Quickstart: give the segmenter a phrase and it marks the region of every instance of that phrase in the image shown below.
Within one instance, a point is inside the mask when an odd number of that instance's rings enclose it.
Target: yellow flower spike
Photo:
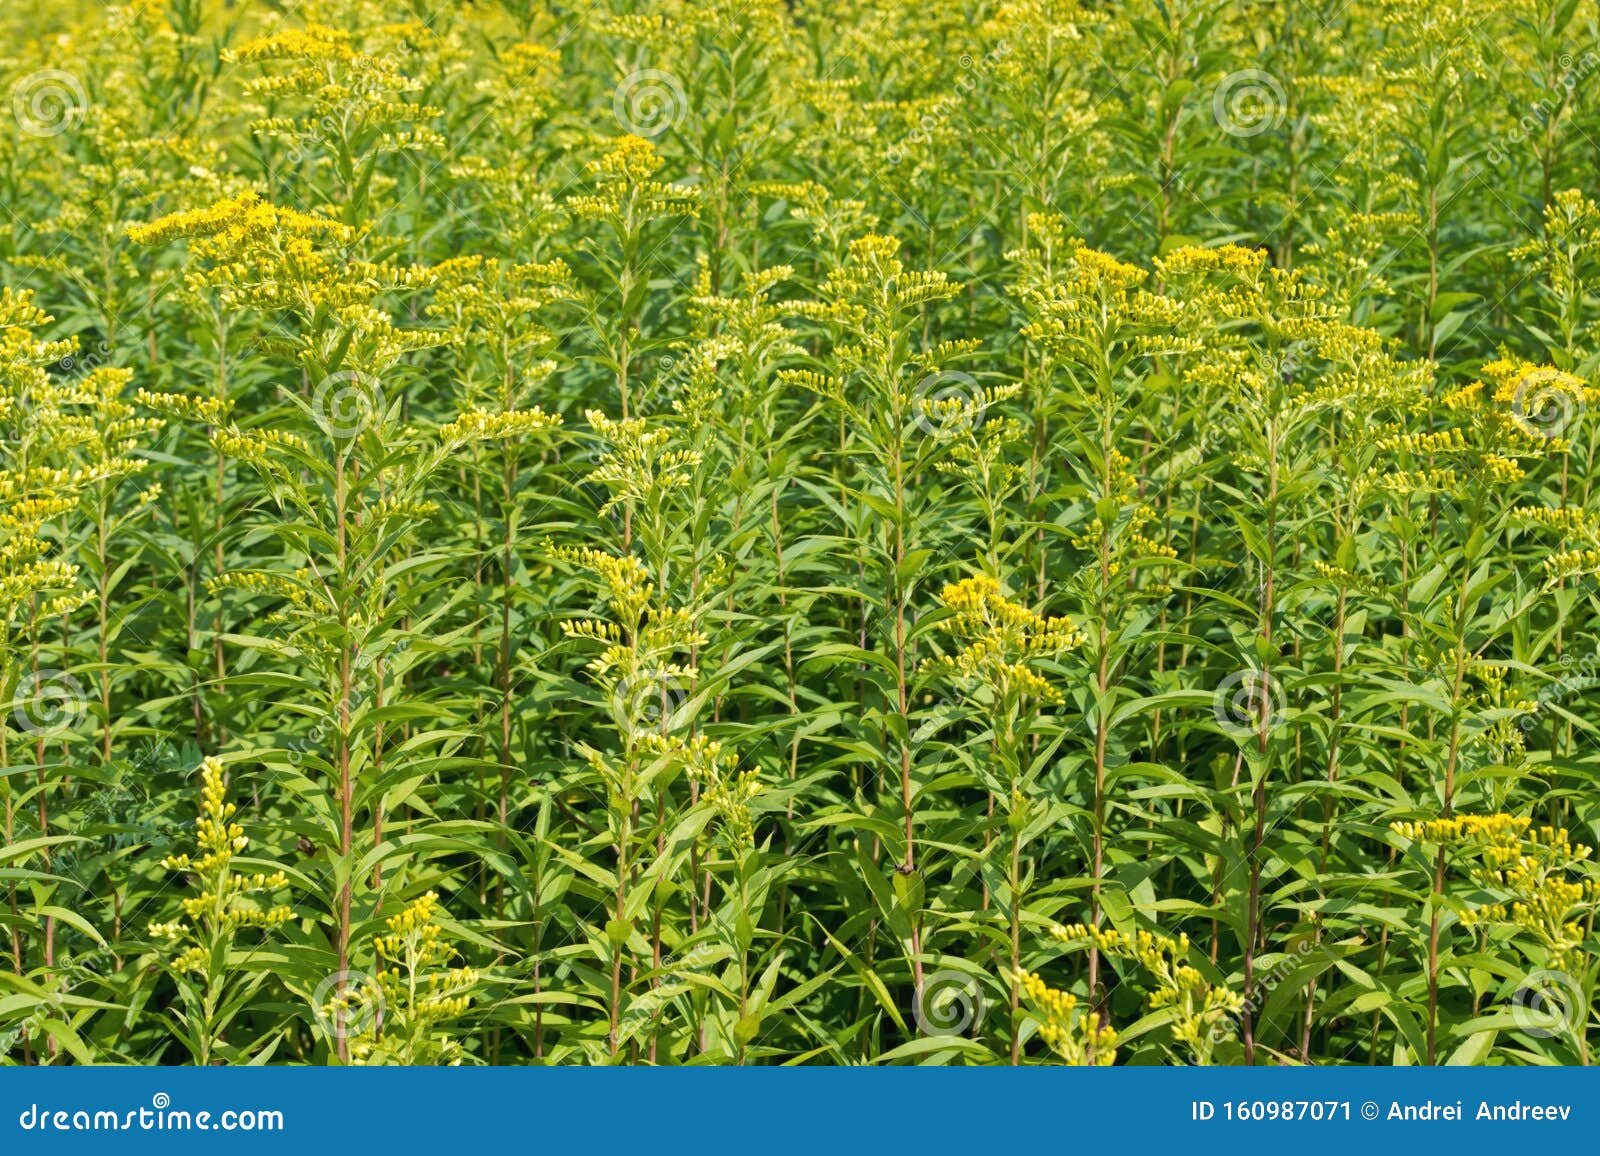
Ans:
[[[1048,703],[1061,701],[1060,692],[1029,665],[1028,659],[1056,656],[1081,644],[1082,635],[1068,618],[1047,618],[1007,598],[996,578],[980,574],[945,586],[939,600],[955,614],[947,629],[952,636],[965,644],[952,656],[923,661],[924,671],[987,687],[998,699],[1016,693]]]
[[[1542,965],[1559,970],[1568,967],[1585,938],[1579,916],[1593,917],[1597,896],[1593,880],[1574,880],[1568,876],[1587,860],[1588,848],[1572,845],[1568,830],[1548,826],[1534,827],[1526,817],[1498,814],[1390,824],[1394,832],[1414,841],[1446,849],[1456,861],[1463,862],[1468,878],[1495,897],[1462,915],[1463,925],[1488,930],[1503,928],[1519,933],[1542,951]]]
[[[1117,1033],[1108,1026],[1103,1026],[1097,1013],[1080,1010],[1078,998],[1070,993],[1051,988],[1039,975],[1022,970],[1015,977],[1036,1021],[1039,1038],[1066,1064],[1077,1066],[1109,1066],[1114,1063]]]
[[[1150,1009],[1174,1008],[1173,1037],[1187,1049],[1189,1062],[1208,1065],[1215,1044],[1232,1030],[1233,1018],[1243,1005],[1243,998],[1226,987],[1209,982],[1198,969],[1185,961],[1192,947],[1186,933],[1174,939],[1139,928],[1131,938],[1112,927],[1098,928],[1079,923],[1052,928],[1052,937],[1076,949],[1092,944],[1106,955],[1136,963],[1151,975],[1157,985],[1148,998]]]
[[[376,970],[385,995],[384,1015],[364,1023],[362,1033],[351,1042],[351,1054],[363,1063],[432,1064],[451,1061],[459,1055],[459,1046],[448,1031],[440,1030],[449,1022],[467,1013],[473,997],[470,990],[478,980],[477,973],[468,968],[440,969],[439,965],[458,953],[443,939],[444,931],[437,921],[442,912],[437,892],[427,891],[385,920],[389,933],[375,936],[371,942],[378,961]],[[458,997],[447,997],[445,992],[466,992]]]
[[[200,853],[198,858],[183,853],[166,856],[161,862],[166,869],[190,874],[195,891],[178,902],[186,920],[156,921],[149,925],[149,935],[178,949],[168,962],[175,972],[205,974],[215,955],[227,959],[239,929],[271,930],[290,921],[294,915],[288,906],[264,901],[288,882],[284,871],[236,873],[232,865],[234,856],[249,846],[241,825],[229,821],[238,808],[226,798],[225,768],[219,758],[207,757],[200,765],[200,801],[194,829]],[[230,975],[207,976],[207,983],[230,984]],[[206,1038],[201,1045],[208,1050],[214,1042]]]

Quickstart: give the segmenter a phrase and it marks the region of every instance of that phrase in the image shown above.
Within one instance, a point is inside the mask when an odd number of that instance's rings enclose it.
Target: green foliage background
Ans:
[[[0,1054],[7,1063],[1587,1063],[1596,1034],[1595,722],[1600,501],[1594,493],[1600,9],[1588,0],[875,0],[150,2],[119,6],[17,0],[0,13],[0,270],[0,783]]]

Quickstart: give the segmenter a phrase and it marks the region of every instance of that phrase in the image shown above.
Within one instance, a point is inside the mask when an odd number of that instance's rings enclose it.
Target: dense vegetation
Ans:
[[[1600,7],[1589,0],[602,0],[149,0],[131,5],[15,0],[0,13],[0,271],[0,785],[0,1055],[9,1063],[1587,1063],[1597,1032],[1595,675],[1600,674],[1600,496],[1595,490],[1600,244]]]

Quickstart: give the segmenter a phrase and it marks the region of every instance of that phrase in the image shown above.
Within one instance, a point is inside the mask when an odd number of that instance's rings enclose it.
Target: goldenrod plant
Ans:
[[[1115,1029],[1100,1022],[1098,1013],[1083,1009],[1076,994],[1051,988],[1037,974],[1022,972],[1014,981],[1026,997],[1031,1015],[1038,1020],[1037,1036],[1060,1061],[1070,1066],[1111,1066],[1115,1063],[1117,1034]]]
[[[1600,685],[1600,210],[1592,182],[1600,107],[1597,0],[873,0],[614,0],[586,7],[525,0],[17,1],[0,6],[0,1018],[0,1062],[380,1064],[1586,1064],[1595,1055],[1596,687]],[[250,849],[193,847],[194,767],[216,830],[249,829]]]
[[[429,891],[386,920],[387,933],[373,937],[375,975],[365,979],[365,987],[348,987],[333,999],[341,1002],[335,1017],[347,1023],[352,1010],[362,1016],[363,1028],[350,1044],[351,1061],[359,1065],[452,1066],[462,1064],[468,1053],[452,1035],[451,1025],[469,1012],[480,977],[472,967],[450,966],[461,952],[445,938],[437,894]]]
[[[1006,910],[1010,985],[1011,1063],[1021,1061],[1019,1007],[1027,973],[1022,970],[1022,933],[1025,881],[1023,852],[1032,840],[1049,829],[1055,816],[1038,789],[1039,766],[1032,760],[1033,736],[1040,708],[1064,703],[1063,694],[1034,664],[1057,657],[1083,643],[1082,635],[1068,618],[1046,618],[1007,598],[996,578],[981,575],[945,586],[939,600],[952,614],[947,628],[961,647],[952,654],[924,660],[922,671],[952,682],[970,702],[976,717],[987,718],[987,741],[969,757],[987,791],[989,812],[995,813],[1009,847],[1000,895]]]
[[[1188,960],[1193,948],[1186,933],[1175,939],[1139,928],[1132,936],[1114,928],[1105,929],[1080,924],[1050,929],[1053,937],[1064,944],[1090,943],[1110,958],[1136,964],[1149,974],[1155,985],[1148,998],[1149,1016],[1136,1025],[1141,1033],[1165,1026],[1173,1043],[1164,1046],[1174,1062],[1210,1065],[1218,1043],[1227,1042],[1229,1020],[1243,1008],[1244,998],[1208,977]],[[1128,1028],[1117,1037],[1126,1040],[1136,1033]]]
[[[249,845],[243,826],[234,821],[238,805],[228,801],[224,765],[213,756],[201,763],[199,812],[195,824],[195,852],[168,855],[160,866],[189,879],[192,894],[181,901],[177,918],[149,923],[147,935],[160,947],[181,997],[175,1016],[178,1034],[197,1065],[208,1065],[217,1060],[241,1062],[251,1059],[264,1042],[253,1037],[231,1042],[227,1039],[230,1024],[248,1005],[269,973],[265,958],[258,957],[256,935],[240,943],[240,934],[258,931],[267,937],[294,917],[289,905],[273,901],[289,883],[283,870],[239,871],[235,866]]]

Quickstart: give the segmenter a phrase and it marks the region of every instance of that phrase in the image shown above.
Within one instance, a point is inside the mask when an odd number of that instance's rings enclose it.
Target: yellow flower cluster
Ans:
[[[1513,404],[1530,392],[1549,393],[1579,404],[1600,399],[1600,391],[1596,391],[1577,375],[1548,364],[1542,365],[1527,361],[1499,358],[1482,366],[1479,372],[1482,378],[1492,389],[1491,397],[1496,403]]]
[[[210,441],[223,457],[236,459],[262,469],[270,469],[284,464],[283,452],[293,450],[305,452],[307,448],[303,439],[291,432],[274,429],[259,429],[241,430],[231,427],[214,429]]]
[[[1367,575],[1319,560],[1313,559],[1308,561],[1310,569],[1320,578],[1337,586],[1360,591],[1380,597],[1387,593],[1387,587],[1381,582]]]
[[[1559,970],[1573,970],[1588,933],[1586,927],[1600,907],[1600,883],[1593,876],[1577,879],[1570,876],[1591,858],[1593,848],[1573,842],[1567,829],[1548,826],[1534,827],[1527,817],[1498,814],[1486,816],[1462,816],[1424,823],[1392,823],[1397,833],[1429,843],[1463,849],[1476,860],[1467,871],[1472,881],[1496,898],[1464,913],[1461,921],[1468,926],[1498,926],[1526,936],[1539,951],[1538,964]]]
[[[529,42],[519,42],[509,46],[501,55],[500,64],[510,74],[518,74],[525,77],[533,76],[543,79],[558,71],[561,59],[559,52],[549,47]]]
[[[1387,493],[1401,498],[1438,493],[1452,493],[1459,489],[1462,477],[1455,469],[1437,468],[1418,470],[1397,470],[1386,468],[1378,468],[1362,475],[1356,488],[1359,493]]]
[[[474,441],[501,440],[549,431],[560,426],[563,420],[559,414],[548,414],[536,407],[530,410],[514,410],[492,413],[474,409],[463,413],[450,423],[440,429],[440,440],[447,445],[458,446]]]
[[[1482,456],[1481,465],[1487,479],[1498,485],[1508,485],[1522,480],[1526,475],[1526,470],[1517,460],[1498,453],[1488,452]]]
[[[129,451],[151,427],[148,419],[129,421],[130,408],[117,397],[130,376],[126,370],[101,368],[75,384],[58,379],[45,370],[77,351],[77,340],[41,341],[35,331],[55,320],[35,304],[31,293],[0,286],[0,443],[7,451],[0,455],[0,657],[6,657],[13,632],[42,611],[46,616],[75,608],[87,596],[78,583],[79,566],[53,556],[62,546],[61,535],[47,523],[76,511],[87,495],[106,490],[105,483],[144,469],[145,459],[131,457]]]
[[[209,594],[223,590],[235,590],[243,593],[283,599],[296,608],[307,608],[317,601],[310,583],[310,572],[303,568],[290,574],[251,570],[234,570],[205,579],[205,588]]]
[[[199,397],[192,395],[168,393],[156,393],[140,389],[135,395],[135,401],[143,407],[181,419],[212,426],[221,426],[227,421],[231,406],[220,399]]]
[[[643,563],[633,555],[614,555],[602,550],[585,546],[576,547],[551,543],[549,548],[553,556],[567,563],[590,571],[600,579],[606,591],[608,601],[620,619],[631,626],[637,622],[644,607],[651,599],[654,589]],[[595,635],[578,623],[564,623],[563,630],[570,634]]]
[[[589,410],[585,416],[598,437],[608,444],[596,467],[585,479],[587,483],[605,485],[611,492],[611,498],[602,508],[603,513],[629,502],[655,504],[672,492],[684,490],[692,484],[695,468],[701,464],[702,456],[698,450],[673,447],[673,434],[669,429],[638,418],[614,420],[597,410]]]
[[[409,1065],[458,1064],[466,1055],[459,1042],[439,1027],[467,1013],[481,975],[473,968],[448,966],[461,952],[445,938],[437,920],[441,913],[438,894],[429,890],[386,921],[388,932],[373,938],[376,961],[376,995],[360,983],[344,989],[345,1013],[360,1012],[365,1022],[364,1029],[350,1044],[352,1062],[365,1065],[388,1063]],[[341,997],[337,993],[326,1012],[338,1013]],[[363,1006],[376,997],[378,1009]]]
[[[1380,439],[1375,447],[1384,451],[1399,451],[1421,455],[1437,455],[1467,452],[1470,448],[1461,429],[1451,428],[1434,432],[1398,433]]]
[[[653,144],[646,139],[633,134],[614,139],[608,150],[588,166],[596,184],[596,192],[567,198],[566,205],[577,216],[584,219],[609,222],[623,235],[631,235],[647,221],[671,215],[694,214],[698,205],[698,191],[692,186],[666,183],[652,179],[664,162]]]
[[[845,382],[841,377],[825,375],[814,370],[785,368],[777,371],[776,378],[782,384],[795,386],[823,397],[838,400],[843,398]]]
[[[1103,1024],[1097,1012],[1080,1009],[1077,995],[1052,988],[1038,975],[1022,970],[1016,978],[1038,1021],[1038,1036],[1051,1050],[1069,1066],[1110,1066],[1115,1062],[1118,1032],[1108,1024]]]
[[[212,242],[207,254],[220,257],[245,248],[275,234],[304,237],[322,236],[337,240],[349,240],[354,230],[335,221],[272,205],[255,192],[248,191],[237,196],[222,199],[205,208],[174,212],[147,224],[128,226],[128,237],[136,243],[150,245],[163,244],[181,238],[205,238]]]
[[[661,600],[644,564],[631,554],[615,555],[589,547],[552,546],[549,551],[556,559],[588,570],[599,577],[613,620],[567,620],[560,623],[564,636],[602,642],[603,650],[586,665],[606,693],[614,725],[630,747],[651,740],[651,736],[672,731],[678,722],[665,706],[662,696],[672,697],[672,689],[693,686],[699,671],[692,661],[677,661],[675,656],[687,650],[691,655],[706,641],[693,610]],[[602,759],[590,758],[597,769],[609,773],[612,767]]]
[[[1522,521],[1539,525],[1566,535],[1578,535],[1600,544],[1600,516],[1579,507],[1554,508],[1535,506],[1519,506],[1512,511],[1513,516]]]
[[[1018,395],[1021,386],[1015,385],[975,388],[970,395],[959,392],[943,397],[911,398],[913,405],[920,407],[922,419],[931,427],[935,437],[950,438],[959,434],[965,434],[981,426],[986,413]]]
[[[287,29],[281,32],[249,41],[237,49],[225,50],[223,60],[230,62],[255,62],[286,59],[312,61],[347,60],[354,56],[350,33],[320,23],[308,23],[302,27]]]
[[[435,296],[426,311],[429,317],[440,319],[461,339],[477,329],[487,338],[498,355],[554,340],[551,333],[536,320],[541,311],[556,303],[578,298],[570,268],[561,260],[517,264],[507,267],[472,255],[449,259],[431,267],[407,269],[399,279],[409,287],[432,287]],[[546,360],[516,367],[522,380],[542,380],[555,370],[555,362]]]
[[[196,826],[197,858],[184,853],[167,856],[161,863],[167,870],[194,873],[198,892],[181,900],[181,907],[190,924],[179,920],[151,922],[148,930],[152,938],[186,946],[170,963],[177,972],[205,972],[220,947],[225,951],[240,928],[273,929],[291,920],[293,911],[283,904],[263,905],[257,899],[286,887],[288,878],[282,871],[235,874],[231,861],[249,845],[242,827],[233,821],[237,806],[227,801],[223,763],[213,756],[201,763],[201,797]]]
[[[1148,277],[1147,272],[1078,242],[1064,268],[1044,283],[1023,289],[1021,298],[1031,319],[1019,332],[1054,355],[1093,364],[1104,347],[1135,338],[1138,323],[1174,318],[1171,303],[1157,295],[1137,289]]]
[[[1554,552],[1542,562],[1550,580],[1557,580],[1600,572],[1600,549],[1575,549]]]
[[[1059,691],[1029,666],[1029,659],[1054,656],[1082,644],[1082,635],[1067,617],[1045,617],[1005,597],[999,581],[987,575],[977,575],[946,586],[939,597],[942,604],[954,613],[947,628],[952,636],[965,644],[954,654],[924,661],[923,670],[963,681],[978,681],[1000,698],[1015,692],[1051,703],[1063,701]]]
[[[1164,281],[1172,282],[1187,277],[1210,277],[1220,275],[1237,278],[1249,282],[1256,282],[1265,270],[1268,253],[1263,249],[1247,248],[1232,243],[1211,247],[1189,245],[1177,247],[1154,261],[1155,268]]]
[[[340,147],[368,147],[380,153],[415,147],[439,147],[445,143],[441,135],[425,127],[400,128],[400,124],[426,121],[444,114],[441,108],[409,102],[407,96],[424,88],[424,82],[406,71],[421,62],[420,47],[433,45],[437,39],[423,23],[412,21],[367,27],[358,44],[353,33],[318,23],[274,32],[223,54],[227,63],[247,65],[286,62],[287,70],[259,75],[243,83],[246,94],[270,98],[279,109],[295,96],[302,102],[299,115],[272,115],[252,121],[249,130],[260,136],[276,136],[335,155]]]
[[[1499,843],[1519,839],[1532,822],[1528,818],[1502,814],[1484,816],[1466,815],[1415,822],[1399,821],[1390,824],[1391,830],[1407,839],[1440,846]]]
[[[1116,929],[1077,924],[1052,928],[1053,938],[1070,945],[1091,944],[1108,956],[1137,963],[1157,981],[1148,1001],[1151,1011],[1171,1009],[1173,1038],[1187,1049],[1195,1064],[1208,1065],[1214,1045],[1226,1034],[1229,1025],[1243,1008],[1243,998],[1225,986],[1208,981],[1199,970],[1186,962],[1190,952],[1190,941],[1185,933],[1175,939],[1140,929],[1131,937]]]
[[[688,737],[650,732],[641,736],[641,746],[644,750],[679,761],[690,780],[699,786],[699,801],[716,813],[734,846],[745,848],[754,845],[754,822],[749,803],[761,793],[759,774],[754,770],[738,771],[738,757],[719,742],[698,733]]]

